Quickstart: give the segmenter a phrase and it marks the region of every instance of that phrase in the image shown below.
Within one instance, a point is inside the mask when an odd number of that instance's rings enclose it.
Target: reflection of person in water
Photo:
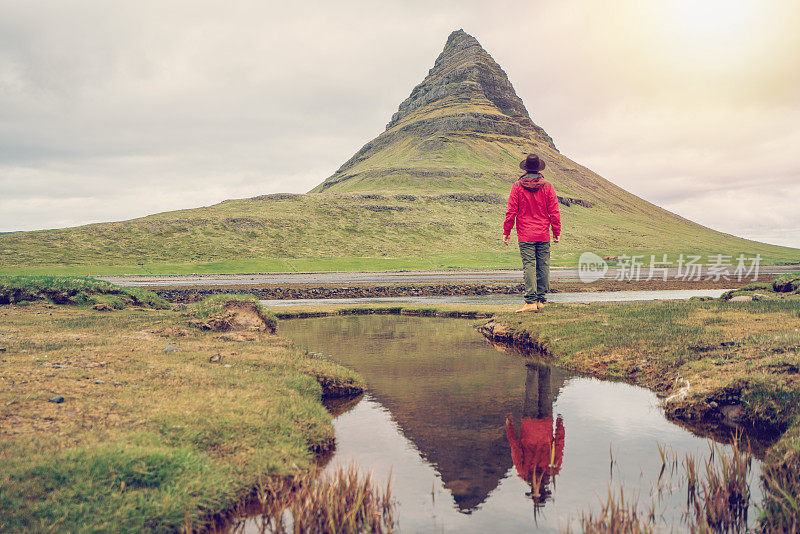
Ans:
[[[518,436],[510,415],[506,418],[507,435],[511,450],[512,459],[519,476],[531,486],[531,495],[535,503],[542,504],[549,494],[548,487],[550,482],[559,472],[562,464],[565,434],[563,423],[560,414],[556,419],[554,432],[552,411],[553,399],[550,376],[550,368],[541,364],[527,363],[526,388],[521,422]]]

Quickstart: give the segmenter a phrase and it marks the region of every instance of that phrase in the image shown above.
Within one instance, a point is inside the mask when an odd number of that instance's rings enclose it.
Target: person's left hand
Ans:
[[[510,234],[508,235],[503,234],[503,242],[507,247],[510,243]]]

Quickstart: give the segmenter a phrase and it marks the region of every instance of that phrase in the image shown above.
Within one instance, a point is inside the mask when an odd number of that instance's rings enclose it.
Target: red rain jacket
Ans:
[[[509,235],[516,222],[518,241],[528,242],[533,241],[550,241],[550,226],[554,237],[560,236],[561,230],[561,223],[557,197],[553,186],[549,183],[534,192],[522,187],[518,179],[511,188],[504,225],[504,235]]]
[[[534,474],[534,469],[539,473],[543,472],[552,475],[558,475],[562,463],[565,437],[565,432],[562,420],[559,416],[556,421],[555,436],[553,434],[553,417],[535,418],[525,417],[521,421],[519,438],[516,432],[512,421],[507,418],[507,436],[511,449],[512,459],[518,474],[523,480],[530,481]],[[551,452],[553,448],[553,465],[551,471]]]

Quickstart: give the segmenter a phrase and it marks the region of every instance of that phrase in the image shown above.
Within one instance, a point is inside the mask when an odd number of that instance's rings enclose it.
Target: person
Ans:
[[[546,306],[546,294],[549,290],[550,232],[552,227],[553,242],[558,244],[561,231],[561,223],[557,197],[553,185],[544,179],[541,172],[545,167],[545,162],[537,154],[528,154],[519,166],[526,172],[513,184],[510,194],[503,229],[503,243],[509,246],[511,229],[516,225],[525,281],[525,305],[515,312],[537,312]]]
[[[547,365],[531,362],[526,364],[526,381],[521,422],[517,433],[510,413],[506,417],[507,437],[511,451],[512,460],[518,475],[522,479],[531,487],[530,495],[536,505],[542,505],[550,494],[550,484],[558,474],[562,466],[565,442],[565,431],[562,417],[558,414],[554,429],[553,412],[553,394],[551,386],[551,370]]]

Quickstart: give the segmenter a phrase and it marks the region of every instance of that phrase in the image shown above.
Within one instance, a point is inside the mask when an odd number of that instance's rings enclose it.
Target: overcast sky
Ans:
[[[800,247],[800,2],[789,0],[504,1],[350,1],[325,2],[219,1],[0,1],[0,231],[52,228],[128,218],[274,192],[306,192],[330,175],[360,147],[381,132],[399,104],[427,74],[450,32],[460,27],[477,38],[505,70],[534,120],[552,136],[562,153],[643,198],[713,228],[754,239]]]

